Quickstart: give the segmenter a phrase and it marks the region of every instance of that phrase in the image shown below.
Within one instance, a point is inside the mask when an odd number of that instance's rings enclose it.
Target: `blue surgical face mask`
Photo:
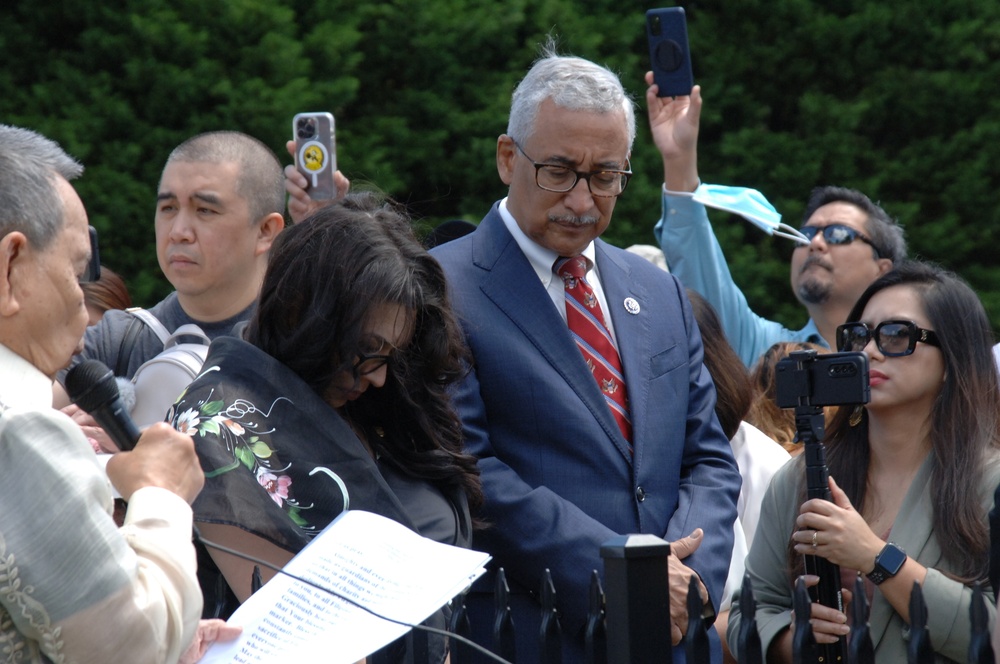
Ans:
[[[754,224],[769,234],[773,234],[781,220],[781,216],[759,191],[749,188],[707,184],[700,184],[693,194],[693,200],[701,203],[705,206],[724,210],[741,216]]]
[[[727,211],[742,217],[770,235],[778,235],[805,244],[809,243],[808,239],[787,225],[781,223],[781,216],[760,191],[750,188],[708,184],[700,184],[692,195],[692,199],[706,206]]]

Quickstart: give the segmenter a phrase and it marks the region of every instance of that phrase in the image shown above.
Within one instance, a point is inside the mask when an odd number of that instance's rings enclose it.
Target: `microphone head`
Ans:
[[[91,413],[98,408],[111,402],[120,396],[119,390],[112,370],[99,360],[89,359],[81,362],[69,370],[65,379],[65,388],[70,399],[84,411]]]

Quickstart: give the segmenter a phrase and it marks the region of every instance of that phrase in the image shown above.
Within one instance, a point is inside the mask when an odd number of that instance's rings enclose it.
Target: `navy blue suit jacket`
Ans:
[[[476,535],[473,547],[489,552],[511,581],[536,593],[546,567],[552,571],[565,634],[577,636],[585,621],[591,570],[604,571],[598,550],[603,543],[619,534],[650,533],[672,542],[699,527],[706,531],[701,547],[684,562],[699,574],[717,608],[729,568],[740,476],[729,445],[714,414],[715,388],[702,363],[702,341],[681,283],[644,259],[596,240],[596,258],[622,360],[632,414],[634,455],[629,449],[564,321],[494,206],[475,232],[436,248],[433,253],[446,270],[452,302],[459,315],[474,359],[474,369],[455,392],[468,450],[479,457],[486,498],[484,515],[492,526]],[[631,296],[641,307],[637,314],[628,313],[623,302]],[[683,652],[675,647],[675,661],[683,661]]]

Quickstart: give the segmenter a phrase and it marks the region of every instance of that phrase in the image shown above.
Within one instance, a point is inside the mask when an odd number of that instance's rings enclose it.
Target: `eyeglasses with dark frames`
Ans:
[[[832,223],[825,226],[803,226],[798,230],[810,241],[821,231],[825,242],[830,245],[842,245],[849,244],[856,240],[861,240],[873,248],[877,257],[882,257],[882,251],[868,238],[857,230],[849,226],[838,223]]]
[[[392,359],[392,356],[388,354],[362,354],[358,354],[358,358],[353,367],[354,374],[359,377],[373,373],[389,363]]]
[[[873,338],[879,351],[886,357],[900,357],[912,354],[918,342],[940,347],[940,342],[935,332],[919,327],[913,321],[901,320],[887,320],[880,323],[873,329],[863,322],[849,322],[839,326],[836,332],[839,351],[862,351]]]
[[[614,198],[622,194],[632,173],[626,159],[626,170],[607,169],[591,171],[577,171],[562,165],[536,162],[526,153],[516,140],[511,139],[515,146],[522,155],[531,162],[535,169],[535,177],[536,185],[544,190],[559,193],[566,193],[575,188],[581,178],[586,181],[591,194],[596,197]]]

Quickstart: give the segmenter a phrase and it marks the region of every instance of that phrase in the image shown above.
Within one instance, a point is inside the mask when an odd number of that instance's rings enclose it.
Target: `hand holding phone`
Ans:
[[[308,182],[308,190],[310,197],[316,200],[326,200],[336,198],[337,188],[334,182],[334,174],[336,170],[335,126],[332,114],[325,112],[297,113],[293,119],[293,135],[295,142],[295,159],[296,169],[305,176]]]
[[[646,15],[647,38],[654,81],[658,87],[657,97],[689,96],[693,87],[693,77],[684,10],[681,6],[647,10]]]

